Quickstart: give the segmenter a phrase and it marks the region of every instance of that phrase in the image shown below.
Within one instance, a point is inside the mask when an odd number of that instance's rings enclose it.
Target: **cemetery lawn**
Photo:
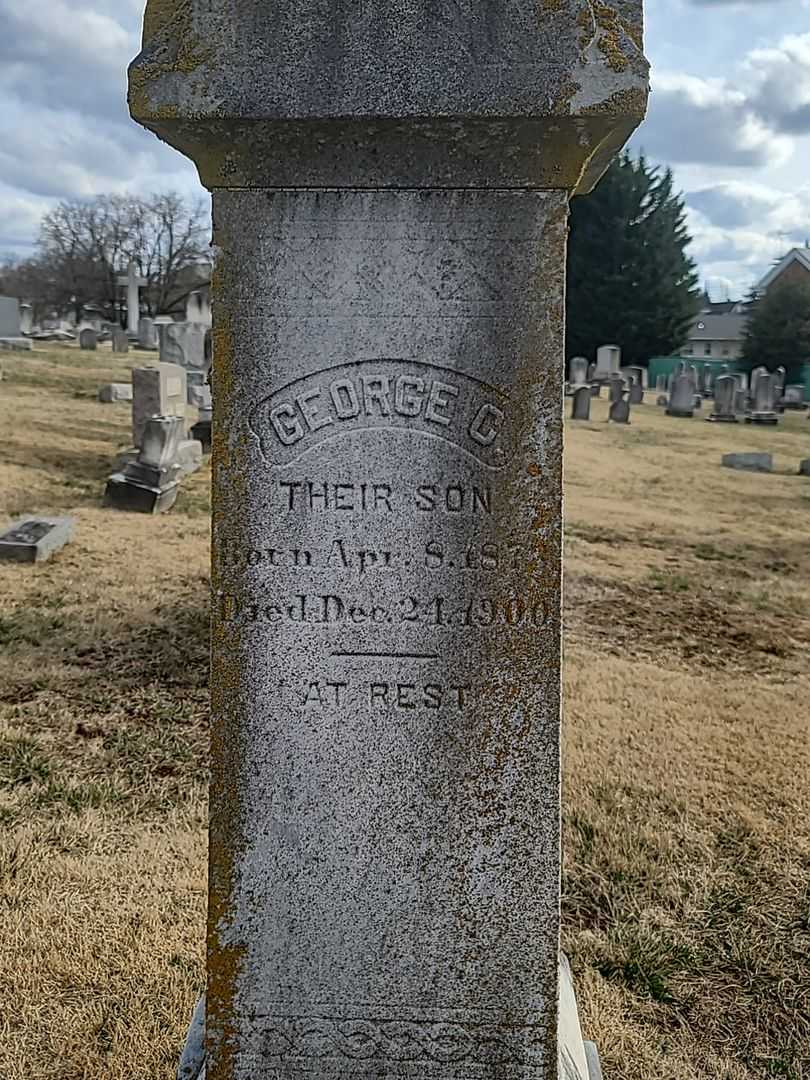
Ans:
[[[810,456],[810,421],[789,412],[776,430],[671,419],[651,403],[633,410],[631,427],[604,424],[606,402],[597,399],[590,423],[568,424],[566,459],[566,557],[564,781],[564,942],[573,963],[586,1035],[599,1043],[607,1080],[752,1080],[763,1077],[807,1078],[810,1068],[810,481],[794,475],[799,458]],[[7,1080],[171,1080],[204,971],[206,726],[207,722],[208,466],[187,481],[174,511],[156,519],[101,509],[101,492],[115,452],[128,446],[130,406],[96,403],[100,383],[128,380],[128,367],[156,357],[135,351],[126,356],[56,346],[0,357],[0,525],[25,512],[71,513],[78,523],[73,543],[41,567],[0,566],[0,1076]],[[721,469],[722,452],[772,450],[778,473],[768,476]]]

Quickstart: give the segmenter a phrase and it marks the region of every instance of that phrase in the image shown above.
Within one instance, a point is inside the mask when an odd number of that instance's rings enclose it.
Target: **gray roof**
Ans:
[[[798,262],[805,270],[810,270],[810,251],[806,248],[792,248],[783,258],[777,262],[755,287],[757,292],[764,292],[781,274],[793,261]]]
[[[697,318],[690,329],[688,336],[688,341],[741,341],[744,335],[745,326],[747,321],[747,315],[741,314],[701,314]]]

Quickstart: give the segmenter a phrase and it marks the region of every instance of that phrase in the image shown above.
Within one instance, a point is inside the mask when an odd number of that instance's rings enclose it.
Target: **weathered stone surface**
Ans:
[[[723,455],[722,460],[722,465],[729,468],[748,471],[771,472],[773,466],[771,454],[759,452],[742,452]]]
[[[603,1073],[600,1058],[596,1044],[586,1040],[584,1043],[586,1057],[588,1068],[588,1080],[603,1080]],[[199,1079],[204,1080],[204,1076]]]
[[[571,418],[575,420],[590,420],[590,407],[592,396],[590,386],[581,386],[574,391]]]
[[[94,329],[88,328],[80,330],[79,339],[80,349],[89,351],[93,351],[97,349],[98,334]]]
[[[180,459],[184,433],[184,421],[177,416],[153,416],[147,421],[142,434],[142,444],[136,460],[126,465],[123,471],[109,477],[105,493],[105,505],[134,512],[157,513],[169,510],[176,500],[179,478],[184,469]]]
[[[630,385],[629,390],[629,403],[632,405],[642,404],[644,400],[644,389],[640,377],[633,376],[633,380]]]
[[[612,375],[620,376],[621,354],[621,349],[615,345],[603,345],[597,349],[597,353],[595,377],[599,379],[607,379]]]
[[[668,415],[688,418],[693,416],[695,407],[695,396],[694,383],[691,373],[685,370],[675,376],[672,382],[668,405],[666,411]]]
[[[0,533],[0,561],[32,563],[45,561],[72,539],[74,527],[74,519],[67,517],[27,517],[13,523]]]
[[[178,446],[177,459],[182,475],[189,475],[198,470],[201,466],[204,452],[202,442],[194,438],[182,440]]]
[[[131,383],[111,383],[100,387],[98,394],[98,400],[102,403],[131,402],[133,399],[133,387]]]
[[[609,421],[617,423],[630,424],[630,403],[622,396],[611,402],[609,410]]]
[[[146,350],[154,350],[158,348],[158,333],[156,324],[154,319],[147,317],[142,317],[139,322],[138,329],[138,339],[139,347]]]
[[[209,386],[205,385],[197,386],[193,385],[189,385],[187,391],[187,398],[188,404],[198,408],[207,409],[211,409],[212,401],[211,390]]]
[[[191,427],[190,432],[192,438],[200,443],[204,454],[210,453],[212,448],[212,420],[210,416],[201,415],[195,424]]]
[[[623,379],[619,374],[615,374],[609,377],[608,386],[608,398],[611,403],[621,400],[625,392],[625,384]]]
[[[784,386],[781,401],[783,407],[789,409],[802,409],[805,403],[804,400],[805,388],[803,383],[797,384],[788,384]]]
[[[23,333],[19,301],[12,297],[0,296],[0,338],[9,339],[16,339],[21,337]]]
[[[177,1080],[205,1080],[205,996],[203,995],[196,1005],[177,1073]]]
[[[370,4],[359,10],[354,0],[235,5],[207,0],[150,0],[145,16],[143,51],[130,67],[130,106],[134,117],[196,161],[204,184],[210,188],[283,186],[528,187],[588,191],[645,113],[648,66],[641,52],[642,0],[620,0],[596,6],[588,0],[503,0],[485,5],[428,4],[423,0],[397,0],[393,6]]]
[[[765,368],[755,369],[756,378],[753,382],[752,401],[752,408],[746,419],[747,423],[770,425],[777,425],[779,418],[775,410],[777,393],[781,397],[781,389],[778,389],[777,376],[769,373]]]
[[[558,1080],[590,1080],[588,1061],[582,1034],[575,994],[572,974],[567,956],[561,952],[559,967],[558,1060]]]
[[[209,995],[209,1038],[221,1062],[224,1025],[234,1026],[242,1076],[259,1053],[264,1064],[313,1061],[297,1027],[319,1018],[329,1051],[323,1074],[366,1075],[367,1068],[348,1055],[340,1029],[350,1019],[363,1024],[377,1064],[399,1076],[391,1037],[407,1038],[418,1063],[436,1061],[445,1037],[481,1066],[498,1046],[505,1076],[529,1061],[545,1069],[554,1058],[558,904],[557,847],[559,476],[565,198],[562,193],[411,192],[215,193],[216,242],[229,266],[219,298],[219,316],[229,328],[228,354],[215,374],[219,419],[214,520],[220,649],[214,660],[215,715],[234,735],[215,756],[212,792],[214,873],[210,948],[225,953],[238,943],[242,960],[231,985],[215,984]],[[271,580],[261,564],[268,550],[279,551]],[[225,875],[225,851],[236,852],[238,875]],[[312,567],[296,565],[294,551],[310,553]],[[545,570],[531,577],[526,563],[539,557]],[[267,319],[248,318],[259,302]],[[364,297],[347,311],[345,297]],[[450,1062],[442,1075],[462,1075]]]
[[[118,326],[112,330],[111,346],[114,353],[124,354],[129,352],[129,338],[126,332]]]
[[[706,420],[713,422],[738,423],[735,411],[735,400],[737,392],[737,381],[732,375],[722,375],[717,377],[714,384],[714,410]]]
[[[572,385],[577,386],[584,384],[588,381],[588,375],[589,365],[587,359],[583,357],[573,357],[570,361],[570,381]]]
[[[132,368],[133,406],[132,414],[133,446],[140,447],[146,423],[151,417],[159,415],[184,417],[188,397],[185,369],[173,364],[159,363],[152,367]]]
[[[210,1080],[261,1080],[310,1074],[322,1079],[538,1080],[557,1071],[559,879],[559,614],[564,266],[568,194],[589,187],[643,110],[647,69],[640,52],[641,0],[595,6],[585,0],[501,0],[479,10],[414,0],[382,5],[151,0],[142,53],[130,71],[134,115],[194,158],[215,199],[215,353],[213,725],[207,1034]]]
[[[160,357],[162,362],[175,364],[185,369],[207,370],[205,344],[207,329],[201,324],[182,322],[169,322],[161,326],[159,335],[160,349]]]
[[[127,334],[136,339],[139,333],[140,311],[140,289],[148,284],[148,280],[140,276],[136,261],[130,260],[126,276],[122,276],[117,279],[118,284],[126,288],[127,292]]]

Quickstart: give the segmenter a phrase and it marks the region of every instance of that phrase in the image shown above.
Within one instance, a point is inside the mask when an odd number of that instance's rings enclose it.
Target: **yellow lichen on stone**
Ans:
[[[579,12],[576,19],[577,24],[582,32],[579,41],[580,49],[584,51],[590,44],[593,39],[596,32],[596,24],[593,11],[590,5],[586,7],[582,7]]]
[[[605,57],[609,67],[615,71],[624,72],[630,64],[622,46],[622,38],[625,28],[615,9],[608,4],[595,0],[592,6],[596,21],[601,31],[599,38],[598,47]]]
[[[145,44],[151,40],[161,35],[165,28],[175,21],[179,21],[187,27],[191,24],[190,0],[148,0],[143,22],[143,40]]]

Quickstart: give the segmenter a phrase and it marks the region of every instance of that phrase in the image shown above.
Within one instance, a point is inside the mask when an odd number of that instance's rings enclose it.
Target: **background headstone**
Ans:
[[[136,460],[127,464],[121,473],[116,473],[109,477],[104,498],[105,505],[121,510],[153,514],[168,511],[176,501],[181,473],[180,446],[185,434],[183,420],[176,416],[152,416],[146,421],[141,438],[142,443]]]
[[[590,420],[591,388],[588,386],[580,386],[574,392],[573,397],[571,418],[575,420]]]
[[[629,401],[626,399],[623,389],[620,396],[611,402],[609,409],[609,421],[613,422],[626,424],[630,423],[630,414],[631,410]]]
[[[154,319],[147,317],[142,317],[139,322],[138,335],[138,340],[140,348],[147,350],[154,350],[158,348],[158,334]]]
[[[17,338],[21,336],[21,322],[19,301],[12,297],[0,296],[0,338]]]
[[[778,423],[779,417],[775,410],[777,390],[777,377],[763,370],[757,373],[757,377],[754,383],[753,396],[750,413],[746,417],[746,422],[758,424],[774,425]]]
[[[615,345],[603,345],[597,349],[596,362],[596,378],[606,379],[612,374],[619,374],[621,363],[621,349]]]
[[[186,373],[182,368],[172,364],[160,363],[152,367],[132,368],[133,405],[132,414],[133,446],[140,447],[146,424],[153,415],[184,418],[187,399]]]
[[[129,349],[129,339],[127,334],[121,327],[115,327],[112,332],[112,352],[121,354],[128,353]]]
[[[184,368],[206,370],[205,345],[206,329],[200,324],[184,322],[171,322],[161,326],[159,337],[160,345],[160,357],[162,362],[176,364]]]
[[[587,359],[583,357],[573,357],[570,361],[570,381],[572,385],[576,386],[584,384],[588,381],[588,369],[589,367]]]
[[[611,403],[622,399],[625,389],[624,379],[619,374],[614,374],[609,377],[608,386],[608,390],[609,400]]]
[[[730,375],[721,375],[714,381],[714,410],[707,420],[715,422],[724,422],[737,423],[735,412],[735,401],[737,392],[737,381]]]
[[[771,472],[773,465],[771,454],[760,452],[742,452],[723,455],[722,465],[729,468],[746,471]]]
[[[695,398],[694,381],[692,376],[692,372],[685,371],[675,376],[672,382],[667,411],[668,415],[687,418],[694,416]]]
[[[13,523],[0,532],[0,561],[32,563],[45,561],[72,539],[74,524],[73,518],[65,517],[27,517]]]
[[[127,334],[133,338],[137,338],[139,331],[140,309],[140,289],[148,284],[148,280],[140,276],[136,262],[132,259],[128,265],[127,274],[118,278],[116,283],[127,288]]]
[[[112,383],[103,386],[99,389],[98,396],[99,402],[104,403],[129,402],[133,401],[133,388],[131,383]]]
[[[92,351],[96,350],[98,337],[96,330],[88,327],[80,331],[79,338],[80,349],[85,350]]]

